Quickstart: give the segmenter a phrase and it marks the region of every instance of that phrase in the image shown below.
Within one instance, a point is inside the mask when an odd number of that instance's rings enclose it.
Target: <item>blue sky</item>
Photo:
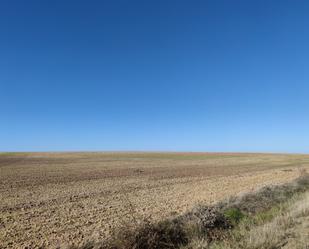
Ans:
[[[30,1],[4,0],[0,4],[0,151],[126,150],[214,151],[293,152],[309,152],[309,2],[305,1],[248,0],[176,1],[168,0],[144,1],[124,0],[102,1]]]

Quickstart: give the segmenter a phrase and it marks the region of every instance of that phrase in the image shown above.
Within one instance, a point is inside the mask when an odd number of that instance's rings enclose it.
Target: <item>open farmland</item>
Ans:
[[[309,169],[309,155],[257,154],[181,153],[1,153],[0,158],[0,248],[36,248],[43,246],[50,248],[85,242],[89,239],[101,239],[108,236],[112,231],[125,222],[142,218],[157,219],[176,214],[182,213],[191,208],[198,202],[212,203],[232,195],[270,184],[275,184],[289,181],[298,176],[300,167]]]

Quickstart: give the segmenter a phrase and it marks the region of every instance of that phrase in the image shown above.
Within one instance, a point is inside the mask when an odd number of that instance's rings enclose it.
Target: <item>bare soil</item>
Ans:
[[[185,153],[118,153],[0,153],[0,248],[37,248],[42,247],[51,248],[64,247],[70,244],[78,245],[88,240],[99,239],[110,236],[111,232],[124,223],[144,218],[157,219],[176,214],[182,213],[191,208],[198,202],[212,203],[240,192],[245,192],[265,185],[282,183],[296,178],[300,167],[309,169],[309,155],[261,154]]]

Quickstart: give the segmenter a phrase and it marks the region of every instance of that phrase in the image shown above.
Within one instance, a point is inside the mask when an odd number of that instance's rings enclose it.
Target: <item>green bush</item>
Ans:
[[[224,213],[224,216],[231,221],[231,222],[235,224],[240,223],[238,222],[246,216],[238,209],[236,208],[229,208],[231,209],[227,209]]]

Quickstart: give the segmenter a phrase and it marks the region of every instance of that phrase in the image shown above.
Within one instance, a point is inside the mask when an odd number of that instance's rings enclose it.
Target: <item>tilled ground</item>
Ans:
[[[212,203],[237,193],[269,184],[275,184],[289,181],[298,176],[300,167],[309,169],[309,155],[257,154],[174,153],[19,153],[2,153],[0,159],[0,248],[38,248],[42,246],[50,248],[64,247],[69,244],[79,244],[91,239],[101,239],[109,235],[114,229],[126,222],[130,222],[144,218],[157,219],[178,213],[182,213],[191,208],[198,202]]]

